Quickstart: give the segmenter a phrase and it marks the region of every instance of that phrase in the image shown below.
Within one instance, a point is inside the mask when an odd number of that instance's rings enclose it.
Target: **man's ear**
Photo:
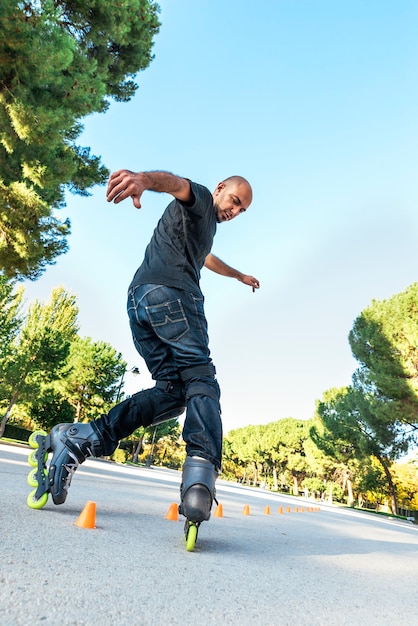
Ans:
[[[223,182],[219,182],[215,190],[214,194],[217,195],[225,188],[225,183]]]

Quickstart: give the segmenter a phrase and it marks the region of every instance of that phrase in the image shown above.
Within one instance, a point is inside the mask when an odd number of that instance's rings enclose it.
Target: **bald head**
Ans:
[[[244,177],[235,175],[227,178],[218,184],[213,194],[214,202],[217,214],[217,218],[218,222],[228,221],[234,218],[241,213],[245,212],[251,203],[252,199],[252,189],[250,184]]]

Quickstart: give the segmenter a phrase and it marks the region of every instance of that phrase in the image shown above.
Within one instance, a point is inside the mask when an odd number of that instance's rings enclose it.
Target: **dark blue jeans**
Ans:
[[[188,456],[200,456],[210,461],[219,469],[221,465],[222,447],[222,431],[219,384],[210,370],[213,369],[208,344],[208,336],[203,297],[199,298],[192,294],[179,289],[158,285],[140,285],[130,289],[128,296],[128,314],[135,347],[143,358],[157,386],[164,381],[171,381],[185,398],[186,414],[183,432]],[[170,395],[165,393],[161,408],[154,394],[152,411],[156,418],[159,410],[170,410]],[[172,398],[173,409],[179,405],[179,391]],[[146,390],[135,395],[141,397],[153,390]]]

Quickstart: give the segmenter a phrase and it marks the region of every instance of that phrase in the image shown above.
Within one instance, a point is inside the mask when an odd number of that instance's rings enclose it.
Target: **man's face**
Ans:
[[[252,199],[252,193],[251,188],[247,183],[230,181],[219,183],[213,194],[215,209],[218,223],[232,220],[241,213],[245,212],[251,203]]]

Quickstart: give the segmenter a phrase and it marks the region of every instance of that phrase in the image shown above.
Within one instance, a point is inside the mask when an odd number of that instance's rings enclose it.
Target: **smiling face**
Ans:
[[[252,190],[250,184],[243,177],[233,176],[219,183],[213,193],[214,204],[218,223],[232,220],[240,214],[246,211],[252,200]]]

